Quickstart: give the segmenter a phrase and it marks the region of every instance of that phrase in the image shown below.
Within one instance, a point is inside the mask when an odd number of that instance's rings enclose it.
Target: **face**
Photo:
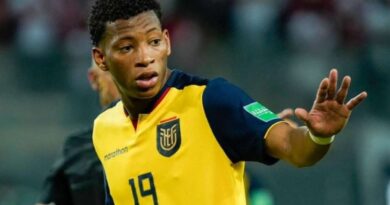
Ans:
[[[110,73],[102,71],[102,70],[98,68],[96,64],[93,62],[91,67],[88,71],[88,78],[92,89],[98,92],[99,96],[100,103],[103,108],[108,107],[113,101],[118,100],[120,96],[115,84],[111,77]]]
[[[98,47],[93,49],[94,57],[96,62],[100,68],[111,73],[123,97],[130,99],[149,99],[154,97],[162,88],[167,79],[167,59],[170,54],[170,43],[167,30],[162,30],[159,19],[153,11],[149,11],[140,14],[127,20],[118,20],[106,24],[106,31]]]

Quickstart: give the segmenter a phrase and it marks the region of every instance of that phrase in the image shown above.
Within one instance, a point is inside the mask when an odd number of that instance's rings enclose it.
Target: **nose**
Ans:
[[[152,51],[146,46],[140,46],[138,49],[137,53],[136,62],[135,61],[136,65],[134,66],[139,67],[146,67],[150,64],[154,63],[155,61],[155,60],[152,56]]]

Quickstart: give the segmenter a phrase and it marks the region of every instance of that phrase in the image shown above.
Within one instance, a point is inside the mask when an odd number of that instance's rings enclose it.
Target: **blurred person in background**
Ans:
[[[64,205],[104,205],[104,191],[103,170],[101,164],[98,159],[92,145],[92,128],[89,128],[71,135],[67,138],[64,145],[63,154],[55,163],[50,174],[45,181],[41,196],[37,205],[47,204]],[[118,100],[120,96],[114,83],[109,73],[103,71],[96,67],[96,64],[92,60],[92,64],[88,72],[88,78],[92,89],[98,93],[101,107],[105,109]]]
[[[16,34],[19,22],[18,16],[14,14],[9,7],[6,0],[0,0],[0,50],[3,46],[8,45],[6,46],[10,45],[14,42],[15,34]]]
[[[89,24],[95,63],[104,71],[111,73],[120,93],[122,101],[98,116],[94,122],[93,143],[99,158],[103,165],[107,183],[106,204],[246,204],[243,174],[246,161],[256,161],[266,164],[273,164],[282,159],[298,167],[311,166],[323,158],[337,134],[345,127],[353,109],[367,97],[367,92],[362,92],[345,103],[351,80],[349,76],[344,77],[338,90],[338,71],[334,68],[320,83],[314,103],[310,111],[300,108],[295,109],[295,115],[307,125],[296,128],[282,120],[271,111],[247,95],[244,91],[221,78],[210,80],[190,75],[181,71],[168,69],[167,63],[171,50],[168,31],[161,26],[161,11],[158,2],[151,0],[97,0],[92,8]]]

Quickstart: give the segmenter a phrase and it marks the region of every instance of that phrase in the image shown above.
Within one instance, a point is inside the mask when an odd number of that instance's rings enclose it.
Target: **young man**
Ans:
[[[41,196],[37,205],[49,204],[62,205],[84,205],[88,204],[99,205],[104,205],[104,191],[103,170],[100,162],[97,157],[92,144],[92,128],[70,135],[65,141],[62,158],[57,161],[50,174],[46,179]],[[112,79],[110,74],[99,69],[92,60],[92,65],[88,72],[88,76],[90,84],[94,91],[98,92],[101,107],[105,109],[118,100],[120,96]]]
[[[337,70],[331,70],[329,76],[320,83],[317,95],[312,108],[309,112],[301,108],[296,109],[294,114],[308,126],[296,128],[281,120],[271,111],[245,94],[241,89],[220,78],[212,80],[203,79],[175,70],[167,69],[167,59],[171,52],[168,30],[162,29],[160,19],[161,13],[159,4],[154,0],[97,0],[92,8],[89,24],[95,60],[100,69],[111,73],[123,100],[117,105],[101,114],[95,121],[93,135],[94,147],[103,165],[109,188],[107,192],[107,204],[158,204],[162,205],[185,204],[220,205],[233,204],[245,204],[243,173],[245,161],[256,161],[267,164],[273,164],[279,159],[285,160],[299,167],[312,165],[325,155],[334,137],[346,124],[353,108],[366,98],[367,93],[363,92],[344,104],[351,80],[349,76],[343,78],[341,88],[337,90]]]

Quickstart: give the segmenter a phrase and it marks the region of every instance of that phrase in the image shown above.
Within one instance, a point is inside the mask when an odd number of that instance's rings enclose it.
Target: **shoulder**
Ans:
[[[122,101],[118,101],[113,107],[107,109],[103,112],[97,116],[94,122],[94,129],[95,129],[97,125],[108,124],[114,124],[126,118],[124,111],[123,105]]]
[[[166,84],[167,87],[173,87],[181,90],[187,86],[194,85],[206,85],[209,81],[208,79],[194,75],[178,70],[172,70],[172,71],[171,75]]]
[[[93,127],[93,133],[92,138],[93,146],[94,144],[96,150],[97,146],[104,146],[107,142],[108,144],[110,139],[105,136],[112,134],[112,129],[117,130],[117,128],[121,128],[129,126],[129,123],[131,123],[125,113],[122,101],[119,101],[116,105],[111,108],[108,109],[103,112],[95,119]]]
[[[228,109],[228,110],[240,108],[245,105],[255,101],[245,93],[242,89],[235,85],[222,78],[217,78],[209,81],[203,95],[203,103],[206,110],[210,109],[214,109],[223,110]]]

